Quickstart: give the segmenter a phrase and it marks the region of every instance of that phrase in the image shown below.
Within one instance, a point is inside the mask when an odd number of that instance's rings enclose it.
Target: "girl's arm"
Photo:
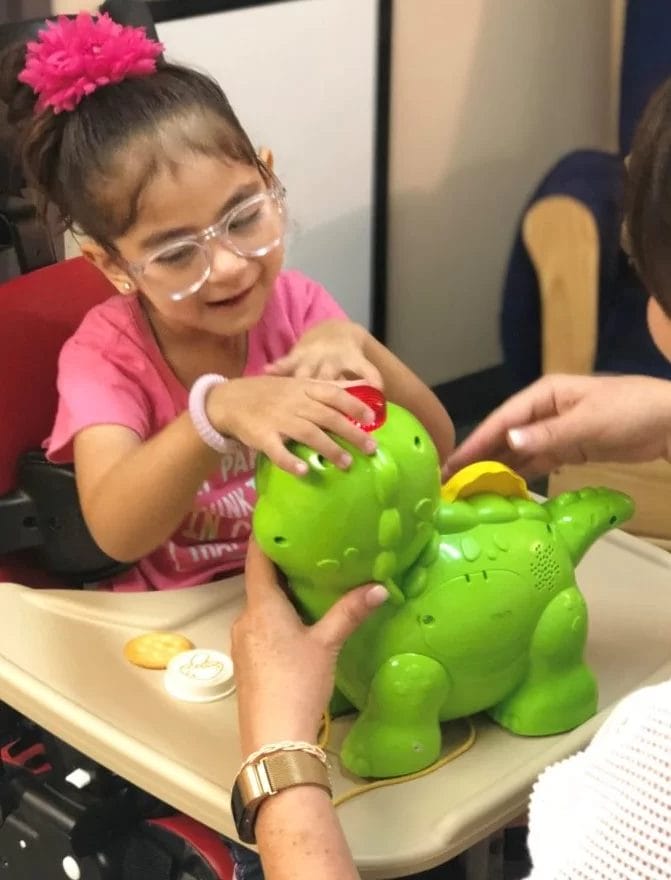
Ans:
[[[90,532],[102,550],[116,560],[130,562],[145,557],[169,537],[188,513],[201,483],[216,469],[219,455],[202,442],[187,412],[144,443],[130,428],[106,424],[85,428],[76,435],[74,443],[75,470],[82,512]],[[205,403],[210,422],[219,433],[234,437],[251,448],[264,452],[278,465],[297,474],[305,473],[306,464],[286,450],[285,437],[303,442],[342,468],[348,468],[351,457],[326,432],[339,436],[368,454],[376,447],[371,437],[351,421],[368,422],[374,417],[365,405],[333,383],[278,377],[257,377],[232,380],[211,390]]]
[[[383,378],[385,393],[390,400],[404,407],[414,414],[429,432],[437,448],[441,465],[443,465],[454,448],[455,436],[454,425],[448,413],[431,389],[397,357],[365,330],[363,349],[365,356],[376,366]]]
[[[83,430],[76,435],[74,443],[75,472],[82,513],[93,538],[101,549],[115,560],[133,562],[151,553],[175,531],[188,512],[201,484],[216,468],[218,455],[201,441],[192,424],[189,415],[185,413],[156,435],[144,443],[131,429],[116,425],[98,425]]]

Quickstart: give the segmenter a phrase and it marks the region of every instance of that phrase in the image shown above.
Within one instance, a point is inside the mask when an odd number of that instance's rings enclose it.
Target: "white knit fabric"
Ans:
[[[530,807],[529,846],[534,868],[528,880],[671,880],[671,681],[633,693],[620,704],[586,750],[547,769],[539,778],[534,788]]]

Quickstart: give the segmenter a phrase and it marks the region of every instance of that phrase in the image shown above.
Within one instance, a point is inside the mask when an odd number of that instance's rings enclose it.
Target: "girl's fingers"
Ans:
[[[371,385],[379,390],[383,389],[384,385],[382,376],[379,370],[367,359],[362,357],[359,362],[347,371],[361,378],[367,384]]]
[[[347,392],[342,386],[323,382],[316,382],[307,389],[308,397],[339,412],[361,424],[368,424],[374,421],[375,415],[369,407],[353,395]]]
[[[291,431],[289,436],[312,449],[318,456],[338,467],[345,470],[351,465],[352,459],[351,455],[326,434],[323,429],[309,419],[301,419]]]
[[[300,476],[305,475],[309,469],[309,465],[299,457],[291,453],[284,444],[279,436],[276,435],[267,440],[263,446],[256,447],[262,450],[274,464],[286,472]]]
[[[319,378],[316,365],[309,362],[304,362],[293,368],[292,375],[297,379],[306,379]]]
[[[279,376],[288,376],[292,374],[294,367],[294,362],[292,357],[289,355],[278,359],[272,363],[266,365],[264,369],[267,374]]]
[[[321,381],[333,382],[341,378],[342,372],[338,367],[330,363],[324,363],[315,367],[313,376]]]
[[[349,443],[366,455],[372,454],[377,449],[377,444],[372,436],[341,413],[330,407],[315,403],[314,408],[305,413],[305,417],[322,429]]]

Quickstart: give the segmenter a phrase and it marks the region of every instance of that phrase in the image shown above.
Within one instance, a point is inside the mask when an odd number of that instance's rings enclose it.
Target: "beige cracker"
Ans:
[[[155,631],[143,634],[132,639],[124,646],[123,652],[126,659],[131,663],[142,668],[153,669],[165,669],[173,657],[180,653],[194,648],[193,643],[184,636],[176,633]]]

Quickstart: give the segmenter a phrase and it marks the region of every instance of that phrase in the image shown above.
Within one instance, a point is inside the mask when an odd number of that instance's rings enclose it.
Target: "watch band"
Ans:
[[[205,374],[197,379],[190,390],[188,403],[191,420],[199,436],[206,445],[223,455],[231,449],[231,440],[218,432],[212,425],[207,415],[206,408],[206,402],[208,394],[215,386],[229,381],[224,377],[217,374]]]
[[[239,773],[234,784],[231,801],[233,815],[240,840],[245,843],[254,844],[256,840],[255,831],[256,818],[261,805],[265,799],[274,795],[285,789],[300,785],[315,785],[324,789],[331,795],[331,788],[326,767],[314,754],[302,751],[280,751],[264,757],[258,761],[244,766]]]

